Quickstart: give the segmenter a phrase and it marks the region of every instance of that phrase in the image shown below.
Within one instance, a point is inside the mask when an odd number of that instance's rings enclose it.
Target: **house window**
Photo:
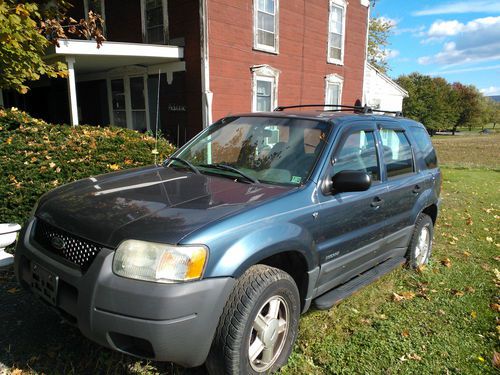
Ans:
[[[326,77],[325,82],[325,104],[332,105],[340,105],[342,102],[342,92],[343,78],[336,74],[331,74]],[[325,109],[331,109],[331,107],[325,107]]]
[[[253,81],[252,110],[255,112],[268,112],[277,107],[277,101],[279,70],[273,68],[267,65],[259,65],[251,68],[253,75]]]
[[[343,64],[345,31],[345,23],[346,3],[342,0],[330,0],[329,21],[328,51],[328,59],[327,57],[328,63]]]
[[[254,48],[260,50],[277,53],[278,49],[278,0],[254,0]]]
[[[90,10],[91,11],[95,14],[99,14],[103,20],[104,22],[105,20],[105,1],[103,0],[84,0],[85,19],[88,20],[88,15]],[[106,35],[106,33],[105,22],[102,26],[102,30],[104,35]]]
[[[266,112],[272,111],[272,105],[273,99],[272,95],[273,87],[273,79],[266,77],[258,77],[256,83],[257,86],[256,91],[256,112]]]
[[[167,37],[166,38],[167,32],[167,0],[141,0],[141,5],[144,42],[152,44],[165,44]]]
[[[122,127],[142,131],[150,130],[149,120],[147,90],[147,75],[125,75],[108,79],[108,88],[110,104],[110,119],[111,124]]]

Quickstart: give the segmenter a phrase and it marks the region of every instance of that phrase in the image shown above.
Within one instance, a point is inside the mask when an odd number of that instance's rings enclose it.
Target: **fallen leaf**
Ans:
[[[407,337],[411,336],[410,335],[408,330],[404,330],[401,334],[401,336],[406,338]]]
[[[54,162],[50,162],[52,163],[49,163],[49,167],[52,168],[56,167],[56,164]]]
[[[421,273],[420,274],[424,272],[426,268],[426,265],[424,264],[419,265],[416,269],[417,273]]]
[[[119,165],[115,164],[112,164],[107,166],[112,170],[116,170],[115,171],[120,169]]]
[[[415,293],[414,293],[410,291],[406,291],[406,292],[401,293],[401,296],[406,300],[411,300],[415,297]]]
[[[418,361],[422,360],[422,357],[414,353],[415,354],[411,354],[407,355],[407,358],[410,359]]]
[[[474,293],[475,291],[475,289],[469,286],[466,286],[464,290],[469,293]]]
[[[485,362],[485,359],[483,357],[479,356],[476,358],[481,362]]]
[[[449,268],[451,267],[451,260],[448,258],[444,258],[446,259],[441,260],[441,264],[446,267]]]
[[[398,302],[402,301],[404,298],[403,296],[393,292],[392,297],[393,301]]]
[[[457,290],[453,289],[451,290],[451,294],[457,297],[461,297],[465,294],[463,293],[465,292]]]
[[[471,217],[468,217],[466,220],[466,225],[472,225],[473,223],[473,221]]]
[[[493,238],[488,236],[487,238],[486,236],[486,241],[491,243],[492,241],[493,243]]]
[[[500,313],[500,304],[496,303],[492,303],[491,305],[490,303],[490,308],[494,311]]]
[[[15,294],[19,292],[20,290],[21,289],[15,287],[10,289],[9,289],[6,291],[10,294]]]
[[[471,256],[471,253],[467,251],[463,251],[463,255],[467,257]]]
[[[439,311],[438,309],[438,314],[441,315],[445,315],[446,314],[444,310],[440,309]]]
[[[492,363],[493,367],[498,368],[496,369],[500,368],[500,353],[494,351],[492,359]]]
[[[472,319],[476,319],[477,317],[477,313],[476,311],[472,311],[470,314]]]

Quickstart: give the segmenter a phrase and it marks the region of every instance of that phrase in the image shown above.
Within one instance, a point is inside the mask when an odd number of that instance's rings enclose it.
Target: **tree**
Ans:
[[[453,135],[457,128],[467,126],[470,131],[473,127],[477,127],[483,120],[483,107],[481,102],[482,98],[482,94],[478,91],[476,87],[472,85],[465,85],[456,81],[452,86],[458,97],[458,101],[459,105],[455,108],[459,115],[453,127]]]
[[[367,55],[368,62],[379,70],[384,73],[389,69],[387,61],[388,52],[387,52],[386,48],[389,44],[388,38],[391,34],[391,30],[394,26],[391,22],[379,17],[380,18],[370,18],[369,25],[369,30],[367,51],[368,57]]]
[[[399,77],[396,82],[409,92],[409,97],[405,98],[403,104],[403,111],[407,117],[411,118],[424,124],[431,134],[438,130],[445,129],[451,127],[456,123],[458,116],[456,109],[458,102],[458,96],[446,80],[439,77],[435,78],[417,73],[412,73],[409,75],[404,75]]]
[[[104,40],[102,33],[102,18],[98,15],[90,12],[87,20],[75,20],[65,16],[69,6],[66,0],[44,0],[32,1],[0,0],[0,89],[13,89],[25,94],[29,88],[25,82],[30,81],[35,81],[44,75],[50,78],[65,77],[67,73],[65,64],[61,62],[49,62],[44,59],[46,49],[52,44],[58,45],[58,40],[67,38],[70,36],[78,38],[95,39],[99,47]]]

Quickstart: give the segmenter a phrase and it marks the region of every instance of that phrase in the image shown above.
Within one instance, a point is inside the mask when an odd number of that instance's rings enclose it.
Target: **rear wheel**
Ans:
[[[431,218],[428,215],[421,213],[417,220],[407,254],[408,264],[411,268],[417,268],[428,263],[432,250],[433,228],[433,223]]]
[[[247,270],[237,281],[221,317],[207,362],[207,368],[210,374],[266,374],[275,372],[287,362],[297,335],[300,306],[300,301],[297,287],[290,275],[283,271],[275,268],[263,265],[256,265]]]

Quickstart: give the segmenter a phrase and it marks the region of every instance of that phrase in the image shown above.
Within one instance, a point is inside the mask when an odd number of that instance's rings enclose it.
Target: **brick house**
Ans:
[[[363,102],[363,80],[365,66],[369,0],[174,0],[73,0],[72,18],[83,18],[90,8],[104,16],[106,41],[99,50],[94,41],[68,39],[47,52],[47,58],[66,61],[69,69],[69,79],[43,80],[33,83],[29,94],[21,96],[8,92],[3,93],[4,106],[17,106],[51,122],[79,124],[112,124],[139,130],[154,130],[157,120],[161,129],[174,143],[182,144],[214,120],[231,113],[271,110],[279,104],[322,103],[354,105],[357,100]]]

